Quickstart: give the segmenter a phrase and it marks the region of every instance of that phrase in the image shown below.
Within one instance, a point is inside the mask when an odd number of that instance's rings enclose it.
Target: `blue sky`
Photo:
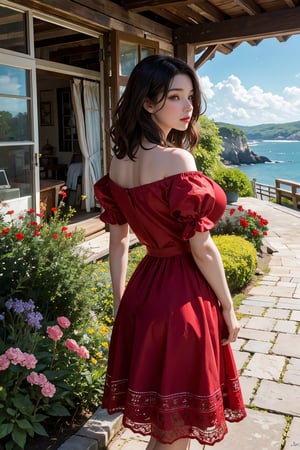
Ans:
[[[243,43],[226,56],[217,51],[214,58],[203,65],[198,71],[201,87],[207,100],[208,107],[206,113],[208,117],[212,119],[238,125],[253,125],[267,123],[280,123],[300,121],[300,35],[294,35],[285,42],[279,42],[276,38],[265,39],[256,46],[252,46],[247,43]]]

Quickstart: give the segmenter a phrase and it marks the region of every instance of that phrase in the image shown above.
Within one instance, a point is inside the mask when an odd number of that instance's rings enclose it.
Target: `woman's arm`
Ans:
[[[224,319],[228,328],[228,337],[222,341],[223,345],[236,340],[240,328],[235,314],[232,300],[225,275],[223,264],[220,254],[211,237],[209,232],[201,233],[197,232],[190,240],[190,243],[192,254],[197,265],[203,275],[214,291],[222,306],[223,314]]]
[[[110,269],[111,274],[112,286],[114,298],[114,315],[116,316],[122,296],[124,292],[125,288],[128,259],[129,237],[129,227],[127,223],[123,225],[110,225],[109,257]]]

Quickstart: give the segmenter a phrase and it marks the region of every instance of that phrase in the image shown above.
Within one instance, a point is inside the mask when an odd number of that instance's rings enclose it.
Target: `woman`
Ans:
[[[208,232],[223,214],[226,204],[225,194],[220,187],[197,170],[191,151],[198,141],[197,124],[201,107],[201,96],[196,73],[184,62],[173,57],[156,55],[145,58],[135,67],[116,109],[111,130],[114,156],[111,162],[109,173],[95,184],[95,194],[105,211],[99,217],[110,225],[110,265],[116,316],[111,341],[105,389],[102,406],[110,413],[122,411],[124,425],[141,434],[152,435],[147,450],[187,450],[191,438],[210,445],[222,440],[227,431],[225,420],[239,421],[246,416],[230,344],[236,340],[239,329],[220,256]],[[141,262],[125,288],[128,251],[128,236],[130,226],[139,241],[147,247],[147,254]]]

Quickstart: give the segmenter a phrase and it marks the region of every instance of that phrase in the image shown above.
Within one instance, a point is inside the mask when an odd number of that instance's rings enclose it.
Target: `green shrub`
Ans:
[[[17,215],[2,202],[0,212],[0,308],[3,307],[5,301],[13,296],[25,300],[33,299],[43,316],[50,321],[61,315],[66,316],[76,324],[87,317],[89,310],[94,307],[97,300],[97,294],[94,290],[96,273],[93,264],[86,264],[84,257],[77,250],[79,244],[83,239],[82,231],[69,232],[68,227],[69,216],[62,216],[60,208],[54,209],[52,216],[48,222],[38,213],[31,209]]]
[[[253,196],[253,190],[251,182],[245,173],[236,168],[230,168],[223,166],[215,170],[212,176],[213,180],[217,182],[222,188],[226,193],[233,192],[237,192],[241,198],[242,197]]]
[[[254,277],[257,265],[257,254],[255,248],[252,243],[239,236],[221,235],[212,237],[221,255],[229,288],[231,293],[235,293],[243,289],[252,279]]]

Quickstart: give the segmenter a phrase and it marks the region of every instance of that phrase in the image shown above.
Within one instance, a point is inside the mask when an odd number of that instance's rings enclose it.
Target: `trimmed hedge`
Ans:
[[[212,237],[221,255],[229,288],[232,293],[236,293],[242,290],[254,277],[257,265],[257,253],[254,245],[242,237],[233,235],[220,235]]]

